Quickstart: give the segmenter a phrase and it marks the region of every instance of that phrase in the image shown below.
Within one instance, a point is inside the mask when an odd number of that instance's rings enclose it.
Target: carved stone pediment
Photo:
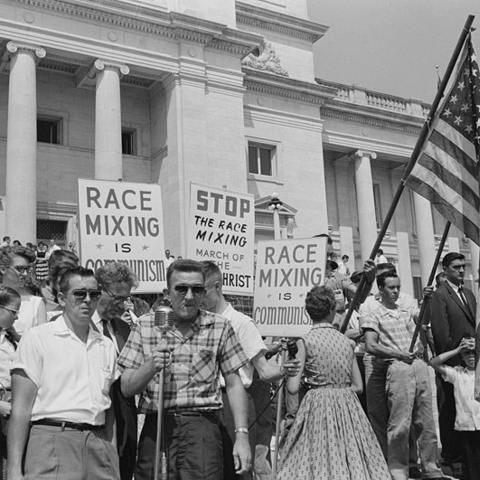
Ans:
[[[270,42],[263,41],[262,45],[244,58],[242,61],[243,65],[254,69],[266,71],[283,76],[289,76],[288,72],[281,66],[281,62],[274,48]]]

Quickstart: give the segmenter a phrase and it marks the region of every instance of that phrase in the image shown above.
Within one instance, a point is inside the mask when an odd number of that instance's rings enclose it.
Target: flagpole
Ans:
[[[456,64],[467,37],[469,33],[475,17],[474,15],[469,15],[463,29],[447,68],[444,76],[431,107],[426,121],[423,126],[409,161],[405,168],[404,173],[386,216],[383,224],[376,241],[372,249],[369,259],[374,260],[377,252],[380,247],[405,187],[405,183],[417,161],[429,133],[430,123],[433,118],[442,99],[446,88]],[[341,333],[345,332],[352,314],[360,297],[360,295],[366,283],[365,276],[363,275],[357,288],[346,315],[340,328]]]
[[[434,281],[436,274],[437,267],[440,261],[441,256],[447,239],[451,224],[451,222],[447,221],[437,252],[432,270],[431,270],[427,285],[432,285]],[[423,325],[423,318],[424,316],[431,297],[429,296],[425,296],[420,310],[419,315],[414,333],[410,344],[409,351],[412,352],[416,343],[420,330]]]

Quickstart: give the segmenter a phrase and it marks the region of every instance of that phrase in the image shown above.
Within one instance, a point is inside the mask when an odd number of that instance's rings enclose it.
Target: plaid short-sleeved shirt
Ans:
[[[164,393],[164,409],[188,408],[214,410],[222,408],[219,374],[227,375],[237,370],[248,362],[230,324],[221,316],[201,310],[199,316],[185,337],[175,329],[166,335],[168,347],[172,349],[170,374],[165,378]],[[149,359],[161,339],[160,331],[155,327],[154,314],[148,314],[141,317],[132,330],[128,340],[118,359],[118,364],[121,369],[137,369]],[[138,409],[139,413],[151,413],[156,411],[159,375],[155,375],[141,395]]]
[[[378,306],[372,313],[360,318],[360,326],[363,331],[367,329],[372,329],[379,335],[378,344],[381,346],[394,349],[400,351],[407,351],[409,350],[415,327],[414,316],[417,310],[400,308],[392,309],[388,309],[379,301]],[[416,351],[421,351],[423,348],[419,338],[416,345]]]

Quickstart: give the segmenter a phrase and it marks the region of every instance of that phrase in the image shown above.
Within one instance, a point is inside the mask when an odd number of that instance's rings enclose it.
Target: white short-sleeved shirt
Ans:
[[[109,394],[112,383],[118,376],[116,365],[116,352],[112,341],[90,327],[87,343],[83,343],[67,326],[62,315],[55,321],[27,331],[19,343],[12,369],[21,369],[37,385],[37,392],[33,407],[31,420],[34,421],[46,418],[58,421],[66,421],[96,425],[103,425],[105,421],[105,412],[111,405]]]
[[[38,314],[38,310],[43,300],[41,297],[30,295],[22,295],[20,309],[18,315],[18,319],[14,322],[14,327],[18,334],[22,335],[31,328],[45,322],[46,318],[39,318]]]
[[[11,378],[10,371],[11,367],[15,354],[15,349],[12,343],[6,338],[6,334],[5,330],[1,329],[0,332],[0,386],[9,389],[11,386]]]
[[[254,365],[250,361],[260,353],[266,354],[267,348],[259,332],[253,319],[242,313],[234,309],[231,304],[227,303],[227,308],[220,315],[227,319],[231,325],[249,362],[240,369],[239,374],[245,388],[249,387],[253,380]]]
[[[475,371],[460,366],[452,367],[444,365],[446,370],[443,376],[445,380],[454,385],[454,391],[456,410],[456,415],[454,429],[458,431],[469,431],[480,430],[480,403],[474,399],[475,377]]]

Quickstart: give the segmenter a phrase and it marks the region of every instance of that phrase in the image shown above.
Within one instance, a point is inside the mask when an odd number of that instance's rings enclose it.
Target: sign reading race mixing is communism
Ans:
[[[254,312],[253,317],[262,335],[267,336],[287,336],[298,337],[308,333],[311,327],[311,321],[305,309],[305,301],[306,295],[311,288],[315,286],[323,285],[325,273],[326,255],[326,238],[312,238],[310,239],[263,241],[258,242],[257,249],[254,304]]]
[[[109,261],[125,262],[135,273],[139,282],[136,293],[144,293],[161,292],[166,286],[166,262],[164,245],[161,191],[159,185],[84,179],[79,179],[79,210],[80,256],[82,265],[95,271]]]
[[[198,260],[210,260],[215,262],[221,269],[223,276],[223,293],[244,295],[253,294],[254,244],[254,200],[253,195],[192,183],[191,190],[187,257]]]

